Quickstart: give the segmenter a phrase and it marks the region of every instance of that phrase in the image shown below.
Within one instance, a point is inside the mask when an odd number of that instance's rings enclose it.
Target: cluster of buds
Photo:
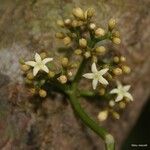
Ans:
[[[49,84],[53,86],[57,89],[60,88],[59,92],[60,91],[73,85],[78,85],[78,83],[74,84],[74,82],[79,82],[80,79],[77,79],[83,77],[92,80],[92,87],[95,93],[99,96],[104,96],[111,95],[109,96],[115,100],[113,104],[112,100],[109,104],[110,105],[110,109],[100,112],[98,116],[99,120],[103,120],[107,119],[108,114],[112,114],[114,117],[119,118],[119,114],[115,111],[112,111],[113,106],[117,106],[114,103],[117,103],[120,108],[125,108],[123,104],[119,101],[124,101],[124,99],[128,99],[132,101],[133,99],[131,95],[128,91],[131,87],[128,85],[124,86],[117,80],[117,88],[110,90],[111,85],[110,82],[114,82],[114,78],[116,81],[116,77],[124,74],[128,74],[132,71],[126,64],[126,57],[122,56],[118,56],[115,51],[111,50],[111,51],[104,45],[103,41],[101,45],[101,41],[105,40],[109,40],[113,43],[117,45],[121,43],[119,31],[116,30],[116,19],[110,19],[106,29],[95,23],[94,24],[93,17],[96,11],[92,8],[85,10],[85,11],[78,7],[72,10],[72,16],[73,17],[57,21],[57,23],[62,29],[63,27],[63,32],[56,33],[56,38],[62,40],[65,46],[66,51],[64,52],[67,54],[69,49],[71,54],[70,56],[66,55],[59,60],[60,66],[59,70],[52,69],[51,61],[53,61],[53,58],[49,58],[47,54],[43,52],[39,54],[35,53],[35,61],[21,62],[21,68],[24,74],[25,82],[30,86],[30,90],[32,94],[38,94],[42,97],[46,97],[47,93],[46,85]],[[84,73],[84,69],[91,64],[91,73]],[[75,62],[76,58],[82,60],[79,65]],[[79,87],[75,88],[80,91]],[[57,88],[53,85],[57,84]],[[82,63],[87,61],[87,64]]]

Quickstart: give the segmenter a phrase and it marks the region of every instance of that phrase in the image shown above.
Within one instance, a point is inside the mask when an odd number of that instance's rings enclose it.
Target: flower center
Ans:
[[[94,78],[98,80],[99,78],[99,74],[98,73],[94,73]]]

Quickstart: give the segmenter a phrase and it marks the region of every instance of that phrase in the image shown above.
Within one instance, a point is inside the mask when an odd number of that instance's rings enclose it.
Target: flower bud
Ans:
[[[59,27],[64,27],[64,21],[60,20],[59,20],[57,21],[57,25],[61,26]]]
[[[65,45],[69,45],[71,42],[71,38],[68,36],[64,38],[63,41]]]
[[[29,92],[33,95],[36,93],[36,89],[35,88],[31,88],[30,90],[29,88]]]
[[[113,117],[116,119],[120,119],[120,117],[119,113],[116,112],[112,112]]]
[[[41,52],[40,55],[42,59],[46,58],[47,56],[46,52]]]
[[[115,106],[115,101],[114,100],[110,100],[109,103],[110,108],[111,107]]]
[[[94,15],[95,11],[94,8],[90,8],[85,12],[84,17],[85,15],[85,19],[90,18]]]
[[[121,67],[123,68],[122,69],[124,73],[129,74],[131,71],[130,67],[129,67],[125,65]]]
[[[113,60],[115,63],[119,63],[119,57],[117,56],[116,55],[113,59]]]
[[[78,7],[76,8],[74,8],[72,12],[75,17],[79,19],[84,19],[84,13],[82,9]]]
[[[115,37],[119,38],[120,36],[120,32],[118,31],[114,31],[112,34],[113,37]]]
[[[80,49],[76,49],[74,53],[77,55],[81,55],[82,54],[82,50]]]
[[[67,81],[67,77],[65,75],[61,75],[58,79],[59,82],[60,80],[60,83],[65,84]]]
[[[96,28],[96,25],[93,23],[90,23],[89,27],[92,31],[93,30]]]
[[[74,28],[78,26],[78,21],[77,20],[73,20],[72,23],[72,27],[74,27]]]
[[[113,43],[119,45],[121,43],[121,39],[116,37],[115,36],[112,40]]]
[[[106,48],[104,46],[101,46],[97,47],[95,51],[100,54],[104,54],[106,52]]]
[[[41,89],[40,88],[39,93],[40,97],[44,98],[45,97],[47,96],[47,92],[45,90]]]
[[[66,19],[64,22],[66,26],[70,26],[71,24],[71,19]]]
[[[79,40],[79,45],[83,48],[87,47],[87,43],[86,39],[83,38]]]
[[[62,57],[61,63],[63,67],[67,67],[68,66],[68,62],[69,62],[68,58],[64,57],[63,59]]]
[[[84,53],[85,58],[87,58],[91,57],[91,55],[90,51],[88,51]]]
[[[105,89],[103,88],[102,87],[99,91],[99,95],[103,96],[105,93]]]
[[[126,61],[126,57],[122,56],[121,55],[120,60],[121,62],[125,62]]]
[[[21,70],[25,72],[29,70],[30,68],[31,67],[25,64],[23,65],[21,65]]]
[[[53,78],[55,75],[56,74],[52,71],[48,71],[50,72],[48,74],[49,78]]]
[[[120,68],[117,68],[113,69],[114,76],[115,75],[121,75],[122,73],[122,69]]]
[[[70,77],[74,74],[71,72],[72,71],[68,72],[68,76]]]
[[[61,32],[59,32],[55,34],[55,37],[59,39],[63,39],[64,38],[64,34]]]
[[[105,121],[107,119],[108,115],[108,111],[106,110],[102,110],[104,111],[99,112],[98,116],[98,120],[101,121]]]
[[[101,28],[98,28],[97,30],[96,28],[95,35],[99,37],[100,36],[104,36],[105,34],[105,30]]]
[[[25,80],[25,84],[32,84],[32,81],[26,78]]]
[[[30,80],[34,79],[34,76],[32,72],[30,72],[27,74],[27,78]]]
[[[122,101],[120,102],[119,103],[119,108],[124,109],[126,107],[126,103]]]
[[[115,28],[116,24],[116,20],[112,18],[112,19],[109,20],[108,25],[110,31],[111,31]]]

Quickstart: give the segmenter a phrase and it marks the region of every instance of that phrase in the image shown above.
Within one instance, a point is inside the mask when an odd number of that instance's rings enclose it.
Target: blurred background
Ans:
[[[132,70],[132,74],[127,77],[123,78],[123,81],[132,85],[132,90],[131,92],[134,98],[134,101],[128,105],[126,109],[122,112],[119,120],[109,119],[105,122],[102,123],[114,136],[116,140],[116,150],[128,150],[136,149],[131,146],[131,144],[148,144],[148,147],[143,147],[140,149],[150,149],[150,123],[149,119],[150,113],[150,102],[148,99],[150,92],[150,35],[150,10],[150,0],[65,0],[0,0],[0,78],[0,149],[3,150],[104,150],[104,143],[90,130],[83,126],[83,125],[74,115],[72,109],[69,104],[63,101],[61,96],[59,95],[52,99],[46,99],[42,106],[47,113],[48,114],[46,118],[42,118],[40,114],[44,112],[38,112],[38,114],[32,114],[24,113],[24,111],[15,106],[18,101],[28,101],[28,97],[24,86],[18,61],[20,57],[29,58],[34,57],[34,51],[38,52],[42,50],[48,51],[57,56],[55,49],[62,44],[55,39],[55,32],[60,31],[56,24],[57,19],[66,18],[71,15],[72,9],[77,6],[86,9],[92,6],[96,11],[95,21],[98,25],[106,28],[107,23],[110,18],[116,18],[122,37],[122,45],[114,48],[127,57],[128,63]],[[88,113],[97,119],[97,114],[102,107],[96,103],[87,101],[82,101],[82,104]],[[26,107],[30,109],[30,105]]]

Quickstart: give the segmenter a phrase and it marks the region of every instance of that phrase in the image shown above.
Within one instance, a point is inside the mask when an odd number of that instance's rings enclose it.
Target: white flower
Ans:
[[[115,100],[116,102],[120,101],[125,97],[131,100],[132,101],[133,101],[133,97],[132,96],[128,91],[129,90],[131,86],[129,85],[127,85],[123,86],[118,80],[117,83],[117,88],[114,89],[110,91],[110,94],[117,94],[117,96]]]
[[[53,60],[53,58],[46,58],[42,60],[40,55],[37,53],[35,55],[35,61],[28,61],[24,63],[30,66],[34,67],[33,70],[33,75],[36,76],[39,71],[42,70],[46,72],[47,74],[49,71],[49,70],[47,66],[46,67],[46,63],[47,63]]]
[[[92,73],[87,73],[82,76],[88,79],[93,79],[92,85],[94,90],[95,89],[96,89],[98,82],[99,82],[104,85],[107,85],[108,83],[108,81],[102,76],[110,69],[107,68],[103,69],[99,71],[98,71],[95,63],[93,63],[91,69]]]

